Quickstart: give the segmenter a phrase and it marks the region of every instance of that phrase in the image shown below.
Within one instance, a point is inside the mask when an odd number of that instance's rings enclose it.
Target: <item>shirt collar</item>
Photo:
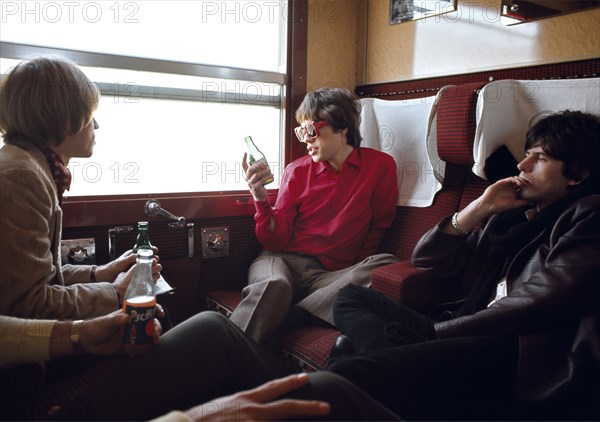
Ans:
[[[351,153],[344,164],[350,164],[356,167],[362,167],[362,160],[361,155],[359,152],[360,148],[354,147]],[[318,175],[322,173],[327,170],[334,171],[329,164],[324,162],[318,162],[316,169],[316,174]]]
[[[362,158],[359,149],[360,148],[354,147],[352,152],[349,156],[347,160],[347,163],[351,164],[357,167],[362,167]]]
[[[59,203],[62,204],[63,195],[65,191],[70,189],[70,185],[72,180],[72,176],[70,170],[56,153],[49,148],[45,147],[40,147],[40,149],[46,158],[50,168],[51,173],[57,188]]]
[[[534,206],[534,207],[528,209],[524,212],[527,220],[529,221],[530,220],[538,213],[537,207]]]

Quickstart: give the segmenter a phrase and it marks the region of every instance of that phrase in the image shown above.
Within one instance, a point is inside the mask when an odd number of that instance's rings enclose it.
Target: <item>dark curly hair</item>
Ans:
[[[539,145],[550,157],[564,162],[563,175],[567,178],[579,181],[584,181],[591,193],[600,192],[600,117],[585,112],[565,110],[548,116],[542,119],[529,129],[526,136],[525,148],[529,149]]]

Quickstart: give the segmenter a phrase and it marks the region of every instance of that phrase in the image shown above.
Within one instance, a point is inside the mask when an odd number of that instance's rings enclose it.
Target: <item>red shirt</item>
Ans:
[[[255,215],[257,237],[266,249],[272,251],[295,252],[316,257],[327,270],[335,270],[348,267],[371,255],[375,254],[387,228],[391,225],[396,215],[397,183],[395,162],[390,155],[368,148],[355,148],[337,174],[328,163],[314,163],[310,156],[303,157],[289,164],[285,170],[275,205],[271,207],[268,201],[255,202],[257,211]],[[275,221],[275,230],[271,232],[271,216]]]

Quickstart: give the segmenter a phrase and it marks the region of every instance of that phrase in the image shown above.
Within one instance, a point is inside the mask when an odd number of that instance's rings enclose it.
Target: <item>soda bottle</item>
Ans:
[[[265,155],[260,151],[253,141],[251,136],[245,136],[245,140],[247,148],[247,154],[248,162],[251,166],[257,163],[263,163],[268,165]],[[264,183],[265,185],[273,182],[273,178],[271,177]]]
[[[138,232],[135,244],[133,248],[133,253],[137,253],[141,249],[148,249],[152,250],[152,245],[150,241],[149,235],[148,222],[144,221],[140,221],[138,224]]]
[[[127,289],[124,297],[123,306],[124,311],[130,315],[130,321],[124,328],[124,333],[123,340],[127,349],[131,352],[141,351],[151,346],[153,339],[156,298],[152,276],[152,261],[153,251],[149,249],[140,248],[137,253],[137,262],[134,275]]]

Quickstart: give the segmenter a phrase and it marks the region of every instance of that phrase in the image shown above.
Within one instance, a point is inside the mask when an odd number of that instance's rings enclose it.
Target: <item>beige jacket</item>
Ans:
[[[4,145],[0,150],[0,314],[31,318],[78,319],[104,315],[118,308],[118,298],[114,288],[109,282],[89,283],[92,266],[80,266],[66,265],[61,268],[60,246],[62,226],[62,211],[58,203],[57,190],[45,157],[35,146]]]
[[[19,365],[33,362],[49,360],[50,341],[51,335],[55,320],[28,320],[0,315],[0,367]]]

